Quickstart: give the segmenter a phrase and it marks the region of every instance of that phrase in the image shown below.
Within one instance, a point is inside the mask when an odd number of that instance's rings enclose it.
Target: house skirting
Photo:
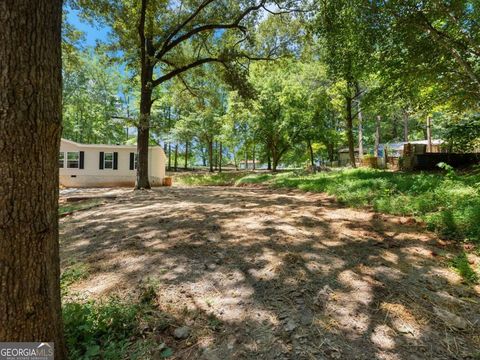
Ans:
[[[60,175],[59,180],[61,186],[66,187],[133,187],[135,184],[135,176],[118,176],[110,177],[91,175],[81,175],[78,174],[74,175]],[[163,186],[163,178],[151,176],[149,178],[151,186]]]

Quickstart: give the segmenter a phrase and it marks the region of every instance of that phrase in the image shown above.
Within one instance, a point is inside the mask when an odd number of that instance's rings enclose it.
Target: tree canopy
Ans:
[[[81,35],[72,26],[64,27],[64,95],[65,137],[84,142],[135,142],[131,135],[136,134],[140,156],[149,143],[161,144],[175,163],[183,156],[184,166],[207,165],[212,171],[226,164],[236,165],[256,161],[274,170],[279,166],[312,166],[337,160],[339,149],[348,148],[351,165],[355,166],[355,148],[371,153],[375,141],[388,142],[424,139],[426,117],[433,118],[433,136],[442,138],[458,151],[473,150],[478,142],[477,132],[460,130],[475,127],[479,104],[479,71],[478,3],[469,1],[447,2],[392,1],[388,2],[338,1],[205,1],[159,2],[146,0],[139,2],[74,0],[69,5],[79,10],[83,19],[108,26],[111,30],[109,40],[93,49],[77,48],[76,44],[81,43]]]

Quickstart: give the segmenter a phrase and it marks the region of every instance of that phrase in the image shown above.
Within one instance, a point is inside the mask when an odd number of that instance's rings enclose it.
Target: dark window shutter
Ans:
[[[130,154],[130,167],[129,165],[130,170],[134,170],[134,161],[135,155],[132,151]]]
[[[79,169],[84,169],[84,151],[80,151],[79,154]]]
[[[104,169],[104,152],[100,152],[99,161],[99,169]]]
[[[114,152],[113,155],[113,169],[116,170],[118,169],[118,152]]]

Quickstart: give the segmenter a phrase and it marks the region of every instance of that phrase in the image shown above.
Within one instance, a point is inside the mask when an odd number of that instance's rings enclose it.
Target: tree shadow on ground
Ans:
[[[256,188],[200,188],[163,189],[130,193],[102,207],[77,214],[61,222],[61,244],[62,262],[78,261],[89,265],[90,277],[72,286],[72,290],[95,298],[113,293],[133,294],[147,277],[158,285],[157,300],[160,309],[192,328],[191,338],[174,345],[177,359],[448,359],[473,357],[480,346],[478,289],[462,284],[460,278],[446,266],[454,248],[445,245],[416,225],[401,224],[403,219],[339,207],[331,198],[323,195]],[[438,308],[465,320],[463,326],[438,315]],[[219,325],[212,330],[208,319],[217,319]]]

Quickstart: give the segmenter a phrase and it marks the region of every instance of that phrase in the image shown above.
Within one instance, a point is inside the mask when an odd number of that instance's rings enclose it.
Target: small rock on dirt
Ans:
[[[285,327],[285,331],[290,332],[296,329],[297,325],[293,319],[289,319],[286,324]]]
[[[460,317],[446,310],[436,307],[434,307],[434,311],[438,318],[439,317],[446,325],[459,329],[465,329],[469,326],[468,325],[467,321]]]
[[[213,234],[208,234],[207,237],[207,241],[209,242],[213,242],[215,243],[220,241],[221,239],[221,238],[220,234],[219,234],[211,233]]]
[[[233,350],[237,342],[237,338],[233,335],[230,335],[227,340],[227,347],[229,350]]]
[[[202,355],[202,359],[205,360],[220,360],[219,358],[213,350],[208,348],[205,348]]]
[[[179,340],[188,338],[190,334],[190,328],[186,326],[184,326],[176,329],[175,329],[174,333],[174,337]]]
[[[313,320],[313,313],[308,309],[303,309],[300,315],[300,323],[304,326],[308,326],[312,324]]]

